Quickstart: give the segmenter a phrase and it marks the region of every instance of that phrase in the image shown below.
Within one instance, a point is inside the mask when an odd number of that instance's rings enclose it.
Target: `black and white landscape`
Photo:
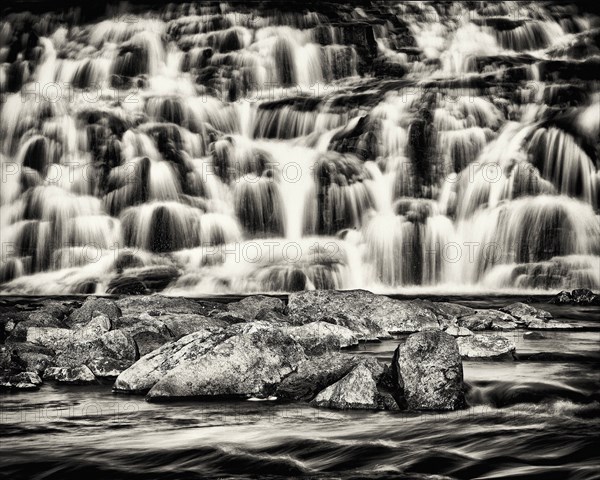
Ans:
[[[249,1],[64,3],[41,1],[11,1],[0,7],[0,375],[1,477],[13,479],[185,479],[223,478],[598,479],[600,411],[600,199],[600,17],[595,6],[557,1],[531,2]]]

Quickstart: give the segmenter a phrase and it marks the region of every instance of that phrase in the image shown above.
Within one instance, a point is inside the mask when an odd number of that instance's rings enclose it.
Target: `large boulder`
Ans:
[[[436,331],[423,331],[409,336],[404,344],[399,346],[395,353],[392,366],[392,370],[398,385],[398,393],[403,396],[407,407],[413,410],[455,410],[465,406],[465,401],[463,387],[463,370],[457,342],[454,337],[444,332]]]
[[[319,321],[299,326],[287,328],[287,332],[302,346],[307,354],[314,355],[319,355],[326,352],[338,351],[342,348],[353,346],[358,344],[358,339],[355,333],[351,330],[340,325]]]
[[[86,324],[95,317],[102,313],[104,315],[112,322],[116,321],[122,314],[120,309],[115,302],[109,299],[100,297],[88,297],[82,305],[81,307],[73,311],[69,316],[66,321],[67,324],[72,327],[80,326]]]
[[[472,314],[460,317],[458,321],[459,325],[473,331],[494,329],[495,330],[508,330],[517,328],[516,318],[509,314],[498,310],[491,309],[487,310],[475,310]]]
[[[214,311],[221,311],[226,309],[225,305],[214,302],[201,301],[180,297],[170,297],[159,295],[142,295],[140,296],[127,296],[120,299],[116,302],[117,306],[121,309],[124,315],[133,315],[145,313],[150,315],[159,317],[163,315],[190,314],[207,315]]]
[[[129,368],[119,375],[113,387],[114,392],[145,393],[170,371],[176,367],[180,362],[191,361],[207,353],[221,341],[228,337],[224,334],[213,335],[205,331],[199,331],[183,337],[179,340],[168,343],[142,357]]]
[[[147,398],[153,400],[187,397],[232,396],[236,397],[267,396],[273,393],[277,384],[296,369],[298,364],[306,358],[302,347],[281,329],[260,327],[250,329],[227,339],[213,348],[204,355],[189,359],[183,358],[155,384],[149,392]]]
[[[457,341],[460,354],[463,359],[476,359],[499,360],[510,360],[514,359],[514,354],[516,348],[514,342],[505,337],[498,335],[490,335],[478,334],[473,336],[459,338]]]
[[[385,402],[382,398],[377,388],[377,383],[372,373],[364,364],[360,364],[353,369],[340,380],[321,391],[310,403],[312,406],[326,408],[346,410],[349,409],[358,409],[375,410],[385,408]]]
[[[168,315],[159,317],[175,340],[179,339],[194,332],[202,330],[207,330],[208,332],[215,333],[228,327],[232,323],[221,319],[195,314],[181,314],[177,315]]]
[[[380,338],[389,338],[391,334],[408,333],[429,329],[440,329],[436,315],[428,308],[415,301],[401,301],[378,295],[363,290],[345,291],[317,290],[290,293],[287,310],[291,321],[297,324],[303,324],[321,320],[344,326],[357,333],[360,340],[374,340]]]
[[[227,306],[227,310],[234,316],[249,321],[255,320],[260,311],[272,311],[280,313],[283,313],[285,308],[283,301],[275,297],[271,297],[262,295],[253,295],[244,298],[237,302],[229,303]]]
[[[285,378],[278,386],[275,395],[279,398],[291,400],[301,400],[308,401],[312,399],[322,390],[338,381],[361,363],[370,370],[375,380],[379,382],[384,372],[384,367],[374,358],[334,353],[329,353],[324,355],[310,357],[298,365],[297,370]]]

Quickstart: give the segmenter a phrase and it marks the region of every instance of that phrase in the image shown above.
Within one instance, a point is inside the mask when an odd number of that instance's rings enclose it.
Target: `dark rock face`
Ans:
[[[567,291],[562,291],[553,298],[550,302],[556,304],[567,304],[590,305],[600,305],[600,295],[594,294],[591,290],[587,289],[576,289],[570,293]]]
[[[435,331],[426,331],[410,335],[405,344],[398,347],[393,361],[392,370],[395,374],[398,387],[409,409],[418,410],[455,410],[465,406],[465,401],[463,389],[463,370],[457,342],[453,337],[443,332]]]

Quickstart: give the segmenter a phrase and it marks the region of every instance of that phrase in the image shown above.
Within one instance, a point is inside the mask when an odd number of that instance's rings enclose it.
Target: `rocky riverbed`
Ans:
[[[256,295],[228,303],[157,295],[115,298],[93,297],[77,300],[46,299],[35,304],[35,310],[23,303],[2,309],[1,388],[9,390],[35,390],[48,381],[66,385],[99,385],[114,392],[145,395],[150,402],[180,399],[264,399],[307,402],[313,407],[333,409],[399,410],[452,410],[467,407],[462,361],[510,361],[532,354],[518,350],[515,339],[542,340],[549,331],[581,331],[582,325],[555,319],[547,310],[518,301],[493,309],[474,308],[457,303],[425,300],[399,300],[358,290],[354,291],[309,291],[290,294],[286,302],[276,297]],[[362,344],[396,341],[398,346],[391,362],[356,353]],[[595,305],[599,298],[590,291],[562,292],[552,300],[556,304]]]

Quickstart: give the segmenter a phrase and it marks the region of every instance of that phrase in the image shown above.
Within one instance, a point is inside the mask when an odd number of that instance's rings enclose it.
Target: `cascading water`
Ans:
[[[318,288],[366,288],[377,291],[430,290],[600,288],[600,177],[599,170],[600,96],[597,76],[599,19],[578,15],[572,7],[521,2],[392,3],[374,0],[369,8],[344,5],[321,11],[282,12],[268,2],[251,6],[183,4],[80,23],[76,16],[11,14],[0,24],[1,159],[1,291],[8,293],[123,293],[157,291],[183,295],[285,291]]]

